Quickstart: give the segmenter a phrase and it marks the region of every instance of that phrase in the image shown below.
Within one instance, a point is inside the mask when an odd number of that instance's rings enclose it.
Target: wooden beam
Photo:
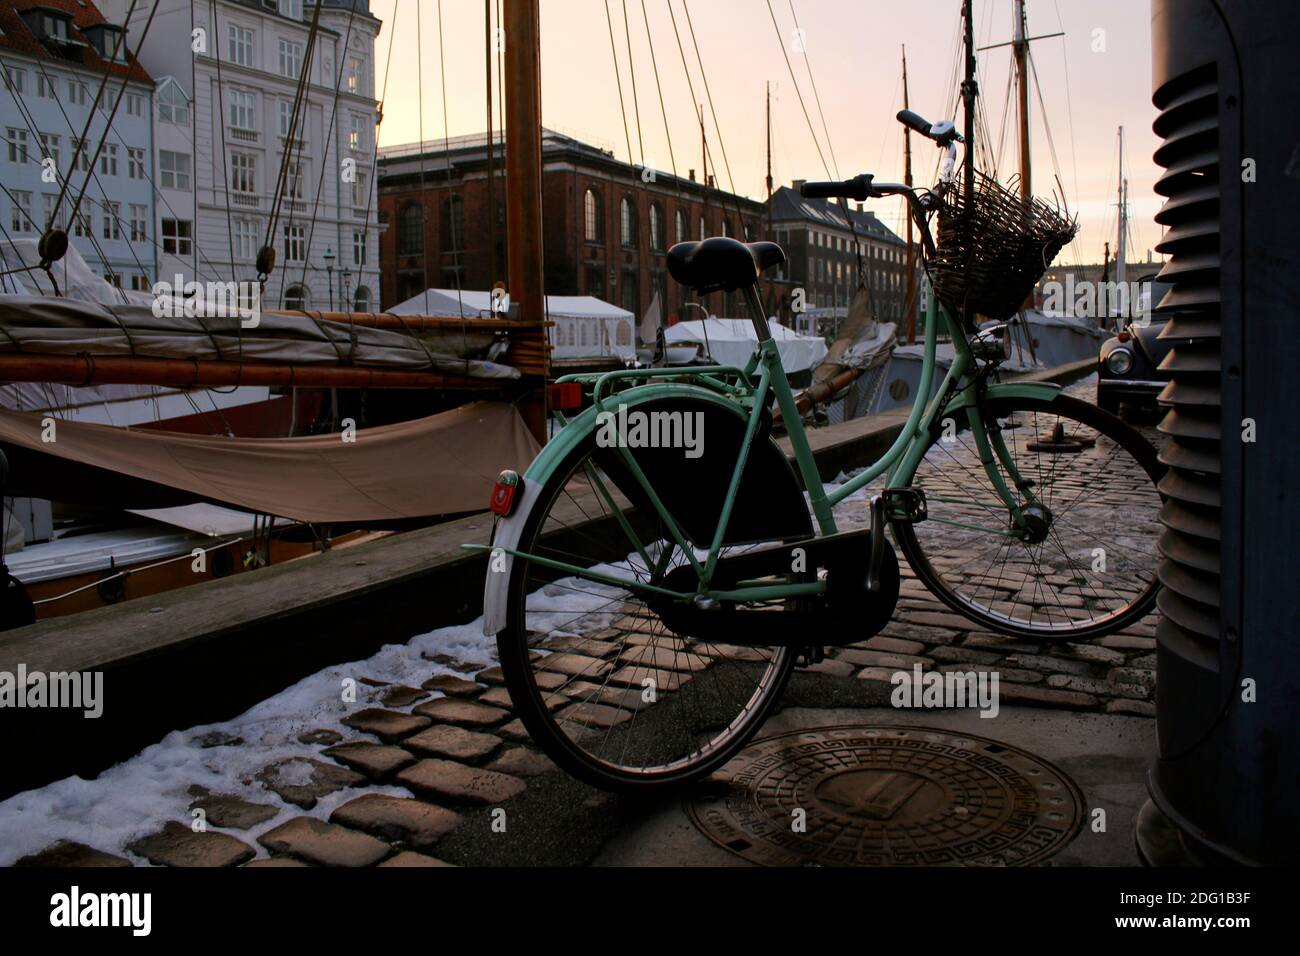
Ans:
[[[142,384],[183,388],[242,386],[343,388],[439,388],[476,391],[515,387],[519,380],[471,378],[435,372],[325,365],[311,366],[267,363],[77,355],[38,355],[27,353],[0,355],[0,382],[43,382],[82,386],[97,384]]]

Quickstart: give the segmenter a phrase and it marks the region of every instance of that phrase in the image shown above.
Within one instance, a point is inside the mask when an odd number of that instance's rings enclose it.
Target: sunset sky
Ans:
[[[541,0],[543,123],[629,158],[605,10],[611,16],[634,158],[669,171],[669,135],[678,172],[701,167],[701,143],[694,102],[702,102],[718,185],[761,200],[764,196],[764,87],[773,84],[773,175],[777,183],[872,172],[882,179],[903,179],[902,129],[892,117],[902,105],[900,53],[906,44],[912,109],[934,120],[958,113],[956,80],[961,0],[773,0],[763,0],[643,0],[630,0],[564,0]],[[1064,262],[1098,262],[1105,242],[1116,239],[1118,126],[1125,126],[1125,167],[1130,183],[1130,261],[1144,260],[1157,241],[1155,179],[1149,7],[1145,0],[1026,0],[1029,36],[1065,32],[1032,44],[1041,94],[1030,86],[1034,194],[1049,197],[1060,182],[1070,211],[1080,215],[1081,235],[1061,254]],[[372,12],[385,22],[376,50],[378,93],[389,76],[380,143],[390,145],[471,133],[485,129],[484,3],[479,0],[443,0],[440,64],[439,0],[371,0]],[[1014,109],[1008,113],[1009,46],[979,53],[983,107],[1003,180],[1018,168]],[[976,46],[1004,43],[1013,35],[1013,0],[975,0]],[[934,181],[938,150],[914,136],[914,167],[918,183]],[[874,203],[876,213],[900,231],[900,200]],[[718,121],[714,123],[687,21],[688,9]],[[696,95],[691,96],[669,13],[672,4]],[[634,105],[623,10],[628,18],[636,87]],[[652,65],[657,64],[667,115],[667,136]],[[796,91],[796,80],[817,134],[810,133]],[[795,16],[803,32],[803,44],[796,41]],[[418,92],[423,88],[423,126]],[[829,136],[822,127],[818,97]]]

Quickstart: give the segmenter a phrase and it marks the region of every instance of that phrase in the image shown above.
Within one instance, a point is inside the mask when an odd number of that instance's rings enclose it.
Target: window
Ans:
[[[23,94],[25,91],[25,70],[8,65],[4,65],[4,75],[6,88],[14,94]]]
[[[365,72],[365,62],[362,57],[355,55],[350,55],[347,60],[346,69],[346,88],[348,93],[362,95],[366,93],[364,81]]]
[[[287,262],[301,263],[305,261],[306,255],[306,246],[305,227],[298,225],[287,225],[283,227],[284,255]]]
[[[237,66],[253,67],[253,31],[231,23],[228,27],[228,60]]]
[[[600,267],[587,267],[586,272],[585,286],[586,288],[586,294],[597,298],[601,298],[605,295],[604,278],[604,273]]]
[[[352,186],[352,203],[355,209],[366,209],[369,205],[368,177],[366,173],[357,171]]]
[[[122,286],[120,274],[110,271],[104,273],[104,280],[116,288],[121,288]]]
[[[622,307],[635,314],[639,314],[639,300],[638,277],[636,271],[624,271],[622,278],[620,294]]]
[[[112,144],[104,143],[100,155],[100,174],[108,176],[116,176],[118,171],[118,148],[116,144]]]
[[[278,103],[279,117],[279,135],[288,139],[292,135],[293,113],[293,106],[292,101],[283,100]]]
[[[7,154],[10,162],[26,164],[28,160],[28,134],[26,130],[10,127],[6,130]]]
[[[353,266],[362,267],[367,264],[367,233],[363,230],[353,230]]]
[[[458,252],[464,250],[464,215],[463,200],[459,195],[453,194],[444,201],[442,220],[442,248],[444,252]]]
[[[191,186],[190,159],[188,154],[165,150],[160,150],[159,154],[160,174],[160,186],[182,190],[189,190]]]
[[[106,240],[120,240],[122,236],[120,214],[120,203],[107,201],[103,203],[104,214],[102,232],[102,238]]]
[[[303,184],[306,177],[304,164],[290,161],[286,166],[285,198],[296,200],[302,200],[304,193]]]
[[[61,161],[60,150],[60,137],[56,134],[40,133],[41,149],[43,157],[53,160],[56,170],[60,165]]]
[[[362,151],[368,148],[368,139],[365,127],[366,118],[358,114],[350,114],[349,148],[355,151]]]
[[[45,98],[56,98],[56,93],[54,81],[42,69],[37,76],[37,90],[38,96]]]
[[[64,17],[44,13],[41,17],[41,30],[43,37],[66,41],[68,37],[68,21]]]
[[[136,148],[128,147],[127,151],[128,157],[128,174],[130,179],[145,179],[145,151],[140,148]]]
[[[295,79],[299,78],[303,67],[303,45],[281,37],[278,42],[279,52],[279,71],[282,76]]]
[[[76,138],[72,138],[71,143],[73,154],[71,169],[81,172],[87,172],[90,170],[91,156],[83,140]]]
[[[303,0],[278,0],[278,9],[281,15],[297,20],[303,20]]]
[[[133,274],[131,277],[131,287],[132,291],[138,291],[145,292],[150,291],[150,284],[147,276],[140,274]]]
[[[656,202],[652,202],[649,211],[650,239],[650,246],[653,251],[664,251],[664,233],[663,212],[661,206]]]
[[[685,212],[679,209],[675,215],[675,243],[687,242],[688,236],[687,220]]]
[[[252,154],[233,152],[230,157],[231,167],[231,174],[229,187],[231,191],[240,193],[251,194],[256,192],[256,156]]]
[[[236,256],[242,260],[251,260],[255,257],[258,246],[258,224],[248,220],[238,220],[234,222],[235,236],[235,248]]]
[[[72,104],[81,106],[85,106],[87,102],[88,91],[84,83],[69,78],[67,85],[68,89],[68,94],[67,99]]]
[[[423,208],[417,203],[411,202],[404,207],[399,215],[398,234],[398,247],[399,255],[417,255],[423,253],[424,239]]]
[[[725,217],[722,220],[722,236],[727,237],[731,237],[731,228],[729,219]]]
[[[584,234],[587,242],[599,243],[604,241],[603,228],[603,205],[600,194],[591,188],[587,188],[584,197],[584,221],[585,225]]]
[[[229,123],[232,128],[252,131],[256,129],[255,114],[255,97],[253,93],[236,90],[230,90],[230,108]]]
[[[284,308],[290,310],[304,310],[307,306],[307,291],[302,285],[294,285],[285,290],[284,297]]]
[[[144,100],[141,95],[132,93],[126,96],[127,114],[131,116],[143,116],[144,104]]]
[[[699,228],[698,239],[703,240],[706,236],[706,225],[704,216],[702,214],[699,219]]]
[[[185,94],[175,82],[166,82],[158,94],[158,105],[159,119],[172,124],[182,126],[189,126],[189,102]]]
[[[34,227],[31,216],[32,196],[31,192],[25,191],[11,190],[13,205],[11,213],[10,231],[16,234],[28,233],[34,231]]]
[[[129,209],[130,234],[132,242],[148,242],[148,210],[146,206],[141,204],[130,204]]]
[[[635,248],[637,244],[637,216],[635,207],[631,199],[625,196],[620,203],[620,231],[621,243],[624,248]]]
[[[354,293],[353,310],[357,312],[370,312],[371,296],[370,290],[365,286],[358,286]]]
[[[73,233],[76,238],[90,238],[93,233],[93,215],[89,202],[83,202],[82,206],[76,213],[73,223]]]
[[[57,193],[42,193],[42,221],[47,228],[62,228],[62,216],[56,208],[59,198]]]

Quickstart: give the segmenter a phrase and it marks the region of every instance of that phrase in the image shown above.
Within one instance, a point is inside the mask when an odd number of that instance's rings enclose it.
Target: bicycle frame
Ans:
[[[592,398],[596,411],[606,411],[615,385],[628,380],[656,378],[659,389],[674,389],[673,379],[692,379],[739,403],[750,404],[742,445],[710,546],[702,560],[666,508],[629,449],[620,444],[614,449],[661,519],[668,533],[701,582],[695,593],[677,592],[651,583],[610,575],[566,562],[497,545],[465,547],[497,551],[579,577],[647,595],[683,600],[767,601],[823,594],[826,582],[751,584],[723,590],[712,589],[709,584],[719,561],[736,494],[766,408],[774,397],[785,421],[798,471],[808,493],[820,535],[837,534],[833,507],[884,474],[890,488],[900,479],[910,480],[928,446],[928,437],[939,415],[965,410],[983,467],[1009,511],[1008,527],[997,534],[1019,536],[1023,503],[1034,501],[1030,484],[1022,479],[995,428],[991,436],[983,421],[982,406],[991,397],[1054,398],[1060,387],[1049,383],[985,384],[962,326],[931,295],[927,312],[921,378],[909,417],[889,450],[860,474],[828,494],[817,469],[797,405],[755,287],[744,290],[758,337],[758,346],[744,369],[723,366],[622,370],[598,375],[567,375],[556,381],[594,382]],[[651,566],[648,555],[605,483],[595,473],[587,476],[624,531],[631,546]],[[935,399],[931,399],[940,321],[950,334],[956,352]],[[1017,490],[1013,492],[1002,476],[1004,471]]]

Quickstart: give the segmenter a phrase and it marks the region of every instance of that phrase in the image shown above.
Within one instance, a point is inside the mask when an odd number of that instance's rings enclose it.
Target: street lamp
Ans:
[[[336,256],[328,245],[322,257],[326,263],[327,279],[327,283],[329,290],[329,295],[330,311],[334,312],[334,291],[332,281],[333,263]]]

